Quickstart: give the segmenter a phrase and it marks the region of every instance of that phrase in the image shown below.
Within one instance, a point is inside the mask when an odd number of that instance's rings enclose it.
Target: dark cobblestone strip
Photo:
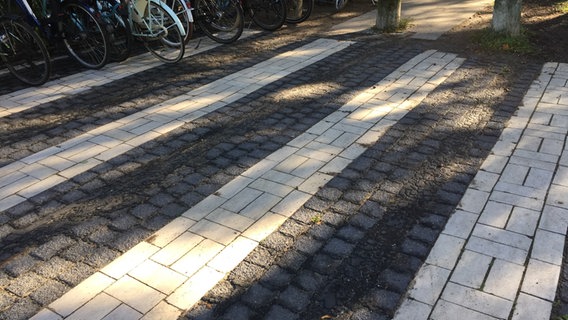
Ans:
[[[196,306],[185,314],[185,319],[324,319],[325,315],[338,319],[390,319],[407,288],[483,160],[488,154],[508,119],[520,103],[524,93],[537,73],[539,66],[531,65],[514,76],[507,93],[500,89],[503,79],[499,74],[507,65],[470,60],[422,103],[397,124],[376,144],[327,185],[275,233],[270,236]],[[444,106],[438,101],[448,101]],[[486,92],[495,92],[491,97]]]

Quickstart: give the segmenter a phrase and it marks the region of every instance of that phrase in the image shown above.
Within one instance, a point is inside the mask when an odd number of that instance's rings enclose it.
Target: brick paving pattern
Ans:
[[[3,248],[0,270],[0,319],[316,319],[333,310],[339,319],[455,319],[457,314],[466,319],[550,319],[561,271],[567,226],[568,156],[566,145],[568,126],[568,65],[562,64],[529,65],[497,107],[475,102],[475,90],[488,85],[502,65],[491,62],[465,59],[451,53],[423,49],[423,45],[387,46],[339,37],[306,40],[248,59],[214,73],[202,66],[184,82],[161,86],[164,75],[161,64],[145,55],[98,71],[87,71],[52,81],[38,90],[23,89],[0,96],[0,126],[19,128],[38,112],[46,116],[54,110],[65,110],[76,99],[96,108],[92,98],[114,86],[137,89],[137,76],[151,80],[142,86],[159,89],[141,97],[125,97],[118,109],[102,110],[85,119],[71,112],[63,129],[40,123],[22,138],[6,130],[0,172],[0,238]],[[312,100],[285,101],[286,91],[310,85],[320,90]],[[230,55],[232,48],[203,44],[196,55],[210,50]],[[368,62],[356,61],[369,48],[382,50]],[[464,75],[480,67],[491,71],[473,80]],[[434,105],[430,96],[447,96],[447,105]],[[368,278],[367,287],[355,288],[357,278]],[[109,93],[110,102],[121,100]],[[261,43],[265,34],[253,39]],[[145,169],[148,175],[134,174]]]

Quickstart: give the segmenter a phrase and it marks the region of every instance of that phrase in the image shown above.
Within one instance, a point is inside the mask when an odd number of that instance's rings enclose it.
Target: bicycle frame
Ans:
[[[50,25],[50,22],[57,23],[57,17],[51,21],[47,16],[48,9],[47,8],[47,0],[41,0],[42,9],[41,7],[41,13],[45,18],[40,18],[36,15],[27,1],[28,0],[14,0],[23,12],[25,16],[25,20],[33,26],[38,28],[38,29],[47,40],[51,41],[54,32],[57,33],[61,31],[58,30],[58,26]],[[95,14],[94,10],[89,6],[82,6],[86,9],[93,14]],[[63,1],[59,0],[52,0],[54,1],[58,1],[58,6]],[[55,12],[51,14],[58,14]],[[81,26],[78,23],[77,26]]]
[[[31,8],[29,4],[26,0],[14,0],[16,4],[20,7],[25,16],[25,20],[32,25],[40,28],[40,30],[44,30],[42,29],[40,21]]]
[[[128,20],[131,25],[132,33],[134,36],[141,37],[155,37],[160,35],[165,31],[167,35],[167,30],[162,28],[163,26],[150,19],[147,19],[148,15],[146,13],[150,2],[154,3],[169,13],[174,20],[174,22],[178,27],[182,36],[185,36],[185,29],[179,19],[173,11],[173,10],[159,0],[132,0],[127,2],[128,6],[129,18]],[[134,22],[145,27],[144,32],[135,32],[136,28],[132,27]],[[194,21],[189,10],[189,15],[192,22]],[[161,28],[159,30],[155,27]]]

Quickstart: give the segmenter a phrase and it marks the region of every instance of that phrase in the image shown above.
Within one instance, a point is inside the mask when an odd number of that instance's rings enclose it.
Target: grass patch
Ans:
[[[322,222],[322,216],[321,214],[316,214],[315,216],[311,217],[310,221],[314,224],[320,225]]]
[[[488,50],[495,51],[509,52],[523,54],[528,54],[536,52],[534,46],[532,45],[526,32],[522,32],[521,35],[513,37],[497,32],[487,27],[486,29],[479,31],[474,40],[483,48]]]

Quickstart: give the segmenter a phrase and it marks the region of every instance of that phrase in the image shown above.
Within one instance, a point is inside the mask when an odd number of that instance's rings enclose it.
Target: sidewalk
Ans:
[[[196,305],[262,243],[279,229],[328,183],[356,161],[387,132],[463,66],[466,60],[454,54],[430,50],[414,57],[294,139],[250,168],[85,280],[35,315],[32,320],[79,319],[175,319]],[[568,131],[568,64],[548,63],[524,97],[522,105],[511,119],[439,236],[396,312],[395,320],[435,319],[440,320],[549,319],[561,269],[568,219],[568,151],[565,144]],[[320,39],[138,112],[96,128],[77,137],[4,167],[0,173],[0,185],[10,187],[1,191],[0,209],[8,209],[112,159],[230,104],[257,90],[354,46],[356,42]],[[453,1],[441,11],[439,1],[416,1],[404,1],[403,16],[412,20],[415,39],[434,40],[476,11],[488,5],[487,1]],[[40,104],[96,87],[138,72],[117,67],[113,73],[96,80],[92,74],[82,74],[67,82],[56,83],[41,96],[29,97],[30,92],[23,92],[8,103],[0,116],[11,116]],[[375,12],[371,12],[332,29],[330,35],[363,31],[372,26]],[[287,290],[279,302],[304,307],[310,281],[300,290]],[[354,246],[339,236],[321,245],[324,251],[345,255]],[[284,311],[271,309],[264,319],[296,319],[292,308]],[[63,243],[50,243],[34,255],[45,257],[64,247]],[[224,319],[248,318],[237,304]],[[264,298],[261,288],[245,297],[256,303]],[[145,59],[137,67],[142,71],[157,63]],[[360,229],[350,228],[348,237],[356,240]],[[384,297],[377,295],[375,304],[382,305]],[[306,252],[316,250],[304,242]]]
[[[402,3],[401,18],[405,19],[409,19],[411,26],[409,32],[415,32],[411,37],[415,39],[432,40],[436,40],[445,32],[469,18],[475,13],[493,4],[493,1],[487,0],[453,0],[449,1],[429,0],[404,0]],[[375,24],[376,16],[376,12],[373,10],[349,21],[335,26],[330,31],[331,35],[343,34],[363,31],[372,28]]]

